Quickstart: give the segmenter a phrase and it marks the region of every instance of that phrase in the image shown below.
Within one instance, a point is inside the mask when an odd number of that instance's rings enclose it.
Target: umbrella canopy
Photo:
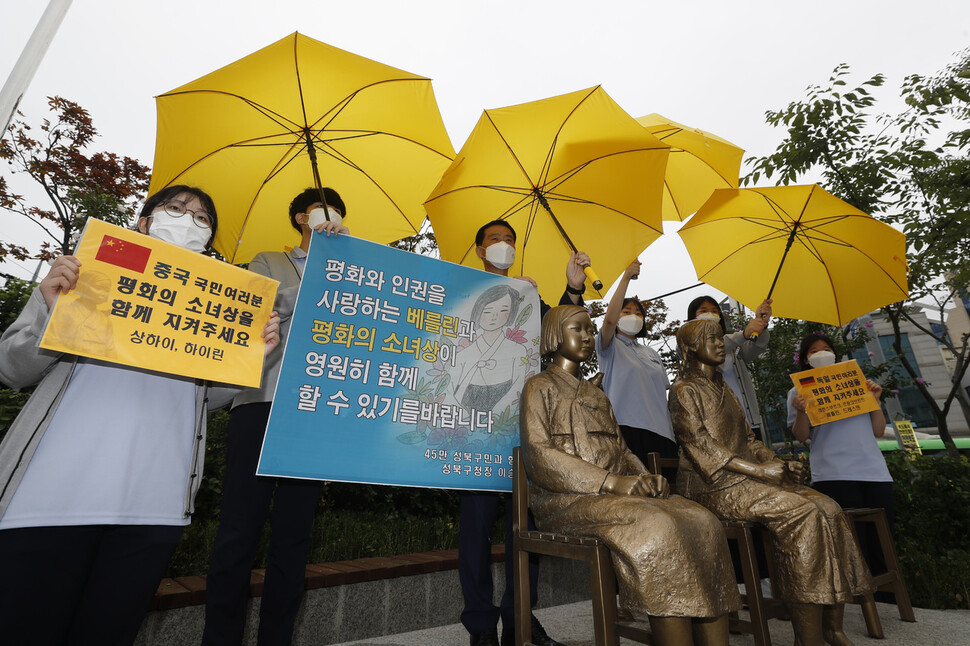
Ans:
[[[299,243],[299,236],[289,223],[287,211],[291,199],[305,188],[316,184],[313,159],[321,182],[337,190],[345,202],[353,235],[379,242],[389,242],[417,232],[425,216],[422,202],[454,156],[428,79],[378,63],[295,33],[234,63],[157,97],[158,124],[156,150],[150,193],[172,184],[196,185],[212,195],[221,217],[214,247],[232,263],[248,262],[257,252]]]
[[[588,253],[599,274],[612,279],[620,274],[636,256],[662,233],[660,213],[663,172],[669,148],[644,130],[599,87],[519,105],[485,111],[456,158],[425,203],[443,259],[481,269],[481,260],[476,256],[474,238],[479,227],[492,220],[504,219],[517,231],[516,258],[509,274],[534,277],[545,300],[556,303],[564,284],[564,271],[570,252],[577,248]]]
[[[662,218],[669,221],[683,221],[699,209],[716,188],[737,188],[739,184],[739,173],[744,150],[737,146],[713,134],[676,123],[658,114],[651,114],[635,119],[649,132],[671,147],[665,173]]]
[[[766,298],[773,298],[772,312],[777,316],[840,325],[882,306],[908,298],[905,235],[830,194],[817,185],[745,189],[719,189],[679,231],[691,257],[699,279],[731,296],[753,310]]]

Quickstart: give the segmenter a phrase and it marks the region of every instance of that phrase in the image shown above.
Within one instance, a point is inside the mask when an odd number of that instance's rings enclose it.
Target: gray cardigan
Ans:
[[[233,408],[246,404],[268,402],[272,401],[278,381],[285,343],[290,326],[302,278],[301,270],[297,266],[294,259],[305,256],[301,249],[295,248],[287,252],[266,252],[258,254],[249,264],[248,269],[256,273],[278,281],[279,285],[274,306],[280,317],[280,342],[264,360],[262,379],[260,387],[243,390],[232,403]]]
[[[743,331],[735,332],[724,336],[726,351],[735,355],[735,368],[743,396],[739,398],[743,408],[751,422],[751,427],[761,427],[762,421],[757,396],[751,375],[746,363],[753,360],[766,351],[770,336],[769,330],[765,329],[755,341],[744,337]]]
[[[15,389],[38,385],[7,432],[0,446],[0,518],[4,514],[51,420],[72,377],[78,357],[41,349],[38,345],[49,314],[49,308],[39,290],[35,288],[22,313],[0,338],[0,381]],[[194,498],[201,483],[205,451],[206,419],[209,406],[215,409],[226,405],[239,390],[228,387],[209,387],[207,382],[198,381],[196,391],[196,429],[190,474],[186,487],[184,502],[184,514],[189,517],[194,510]]]

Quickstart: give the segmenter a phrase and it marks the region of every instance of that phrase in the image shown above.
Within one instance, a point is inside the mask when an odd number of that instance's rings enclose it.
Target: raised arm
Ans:
[[[570,257],[567,263],[566,272],[567,285],[566,296],[569,300],[569,304],[582,305],[583,301],[582,297],[585,289],[585,282],[586,278],[584,268],[591,264],[589,257],[585,252],[573,252]],[[568,304],[562,302],[559,304]]]
[[[615,291],[610,301],[605,314],[603,324],[600,331],[602,348],[607,348],[611,345],[617,326],[628,286],[632,276],[639,274],[641,265],[640,260],[634,260],[627,268],[617,283]]]

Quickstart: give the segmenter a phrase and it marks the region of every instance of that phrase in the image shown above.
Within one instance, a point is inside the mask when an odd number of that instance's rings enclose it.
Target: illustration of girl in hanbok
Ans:
[[[512,333],[512,327],[516,321],[521,297],[515,289],[506,285],[498,285],[488,289],[479,296],[472,309],[471,318],[476,327],[475,340],[456,355],[456,367],[452,372],[454,385],[453,396],[466,410],[499,411],[512,403],[522,389],[528,360],[527,348]]]

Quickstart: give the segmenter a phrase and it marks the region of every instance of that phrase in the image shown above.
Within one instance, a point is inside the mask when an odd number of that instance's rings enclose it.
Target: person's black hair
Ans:
[[[475,239],[475,247],[481,246],[484,241],[485,232],[489,227],[496,226],[502,226],[507,228],[512,234],[513,242],[517,239],[515,230],[507,221],[498,219],[487,223],[480,228],[477,233]]]
[[[296,214],[301,213],[306,213],[306,209],[311,205],[320,201],[320,192],[317,188],[309,187],[292,199],[289,208],[289,216],[291,224],[297,232],[302,233],[302,229],[299,223],[296,222]],[[340,213],[342,217],[347,218],[347,211],[344,203],[339,194],[333,189],[329,187],[323,187],[323,192],[327,205],[336,208]]]
[[[702,304],[709,302],[715,306],[718,314],[721,327],[723,332],[727,335],[727,326],[725,318],[719,303],[712,297],[707,295],[706,295],[695,298],[688,306],[687,315],[687,320],[689,321],[697,318],[698,310]]]
[[[645,307],[638,297],[625,297],[621,306],[621,310],[626,307],[630,303],[634,303],[640,311],[641,315],[644,319],[644,324],[639,332],[634,336],[643,338],[647,336],[646,323],[645,319],[646,317],[646,311]]]
[[[211,197],[201,189],[184,185],[174,185],[165,188],[148,197],[140,212],[136,223],[142,218],[150,217],[155,208],[173,199],[180,194],[186,193],[198,198],[204,210],[209,214],[211,223],[211,235],[205,247],[209,249],[217,233],[218,217],[214,203]]]
[[[486,306],[501,299],[506,296],[510,297],[511,304],[508,321],[505,325],[512,326],[515,322],[515,317],[518,312],[520,297],[519,293],[513,288],[506,285],[496,285],[484,291],[477,299],[472,309],[471,318],[472,322],[477,326],[480,318]]]
[[[810,347],[816,342],[821,340],[828,344],[832,351],[837,354],[836,347],[832,339],[820,331],[815,331],[805,336],[801,341],[799,346],[798,361],[799,367],[803,370],[808,370],[812,368],[808,361],[807,353]]]

